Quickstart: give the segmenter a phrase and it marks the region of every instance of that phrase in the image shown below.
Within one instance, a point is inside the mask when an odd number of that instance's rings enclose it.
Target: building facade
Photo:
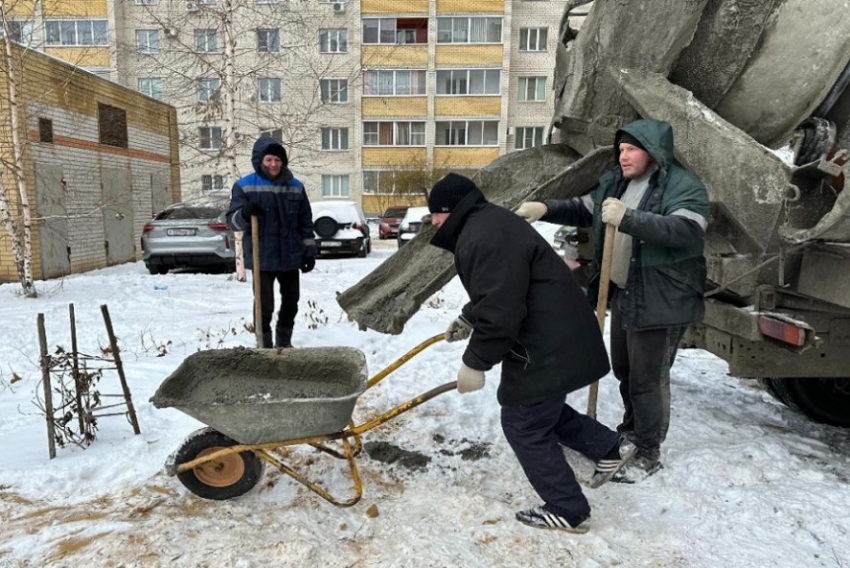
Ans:
[[[22,170],[31,217],[33,279],[47,279],[135,260],[140,256],[139,240],[144,224],[157,212],[179,199],[180,175],[176,111],[173,107],[91,74],[53,57],[12,44],[18,121],[17,138],[22,157]],[[6,165],[0,169],[11,215],[21,226],[20,208],[23,202],[10,164],[16,142],[12,130],[12,99],[6,80],[0,81],[0,152]],[[10,238],[4,230],[0,239],[0,283],[19,280]],[[6,60],[4,56],[0,68],[5,78]]]
[[[472,172],[504,153],[541,144],[546,138],[554,104],[552,79],[558,28],[566,0],[359,0],[346,2],[255,0],[47,0],[19,4],[15,12],[16,28],[33,46],[177,107],[181,146],[183,198],[230,187],[235,177],[251,172],[250,149],[261,132],[277,136],[289,150],[292,170],[307,186],[311,199],[352,199],[361,202],[366,213],[380,213],[386,206],[423,200],[409,194],[411,185],[425,187],[446,170]]]

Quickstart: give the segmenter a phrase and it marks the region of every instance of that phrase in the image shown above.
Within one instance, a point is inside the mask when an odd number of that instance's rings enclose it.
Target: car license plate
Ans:
[[[194,236],[196,233],[196,229],[192,228],[181,228],[177,229],[167,229],[167,236]]]
[[[320,247],[341,247],[342,243],[338,241],[319,241],[319,243],[318,243]]]

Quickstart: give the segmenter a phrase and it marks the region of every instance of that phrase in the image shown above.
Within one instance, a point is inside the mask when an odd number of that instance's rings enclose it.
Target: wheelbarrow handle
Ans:
[[[345,432],[357,435],[361,434],[397,417],[397,416],[422,404],[446,392],[456,389],[457,385],[457,381],[453,381],[434,388],[376,417],[371,420],[356,426],[350,426]]]
[[[366,388],[370,388],[377,384],[391,373],[403,365],[426,348],[445,339],[444,334],[440,333],[424,341],[403,355],[387,367],[368,380]]]

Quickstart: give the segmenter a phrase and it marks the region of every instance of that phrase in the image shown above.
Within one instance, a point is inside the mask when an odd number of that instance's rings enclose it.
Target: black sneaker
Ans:
[[[633,460],[614,475],[610,480],[615,483],[634,484],[640,482],[657,472],[663,467],[659,459],[655,459],[642,455],[638,453]]]
[[[637,451],[636,446],[624,438],[622,438],[618,447],[612,450],[610,454],[597,462],[594,473],[588,485],[592,488],[597,488],[614,478],[634,457]]]
[[[568,533],[581,534],[588,532],[590,515],[576,518],[567,518],[552,512],[544,505],[529,509],[523,510],[516,513],[516,519],[526,525],[537,528],[560,530]]]

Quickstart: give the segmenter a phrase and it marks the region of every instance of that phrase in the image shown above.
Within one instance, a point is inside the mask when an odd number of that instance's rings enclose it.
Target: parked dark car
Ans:
[[[344,254],[355,255],[362,258],[366,257],[371,251],[371,242],[369,226],[359,203],[351,201],[319,201],[312,204],[314,231],[316,235],[316,242],[319,255]]]
[[[397,237],[399,223],[400,223],[409,207],[407,206],[389,207],[380,218],[379,233],[379,238],[382,240]]]
[[[145,266],[151,274],[164,274],[173,268],[216,268],[231,271],[235,270],[235,257],[233,247],[233,236],[224,219],[230,202],[230,196],[225,194],[202,198],[172,205],[156,215],[142,228],[141,245]]]
[[[404,217],[399,224],[398,233],[398,247],[400,248],[410,240],[420,231],[423,217],[430,214],[427,207],[409,207]]]

